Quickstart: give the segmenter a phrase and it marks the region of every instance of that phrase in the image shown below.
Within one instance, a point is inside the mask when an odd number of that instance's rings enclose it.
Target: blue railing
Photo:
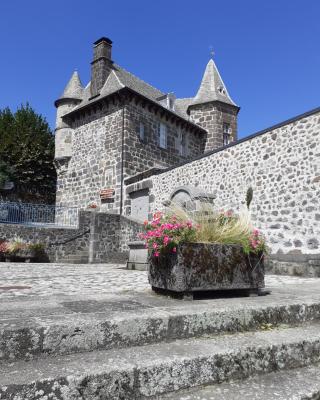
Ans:
[[[79,209],[75,208],[52,205],[26,203],[10,202],[0,202],[0,223],[11,224],[20,224],[36,226],[74,227],[74,228],[78,227],[79,221]]]

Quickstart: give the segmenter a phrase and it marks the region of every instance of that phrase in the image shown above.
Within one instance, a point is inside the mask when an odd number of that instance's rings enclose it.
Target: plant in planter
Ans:
[[[2,246],[3,250],[3,254],[5,261],[14,262],[18,262],[43,261],[47,259],[45,252],[45,248],[44,244],[40,243],[28,243],[22,239],[18,238],[13,239],[15,240],[10,241],[6,241]]]
[[[156,213],[152,221],[144,223],[146,232],[140,235],[145,241],[150,253],[149,266],[149,281],[155,291],[163,290],[176,292],[189,295],[196,291],[223,290],[237,289],[255,292],[264,287],[264,274],[263,255],[266,250],[265,238],[258,230],[253,228],[248,213],[244,211],[238,215],[234,214],[231,210],[216,212],[206,204],[203,210],[191,213],[175,205],[166,214]]]
[[[8,247],[9,243],[6,240],[0,239],[0,261],[4,261],[5,259],[5,255],[8,251]]]

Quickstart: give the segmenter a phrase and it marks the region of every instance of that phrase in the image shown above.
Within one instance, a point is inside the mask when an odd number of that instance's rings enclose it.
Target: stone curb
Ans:
[[[256,375],[268,373],[273,371],[303,367],[320,362],[320,341],[319,324],[295,328],[281,329],[265,332],[251,332],[189,340],[180,340],[170,343],[163,343],[135,348],[111,350],[81,354],[40,359],[27,362],[21,361],[9,364],[0,368],[0,400],[39,400],[45,398],[62,398],[66,400],[84,399],[88,400],[103,399],[108,400],[123,399],[136,400],[198,386],[219,383],[233,379],[243,379]]]
[[[266,273],[274,275],[285,275],[303,277],[307,277],[320,278],[320,260],[310,260],[304,263],[279,261],[269,260],[266,266]]]
[[[184,310],[164,310],[145,309],[128,313],[117,318],[109,319],[103,313],[59,316],[58,318],[52,317],[37,319],[37,324],[33,321],[24,321],[18,329],[15,321],[8,322],[0,331],[0,360],[30,359],[45,354],[50,355],[69,354],[88,351],[136,346],[184,338],[197,337],[208,334],[220,334],[228,332],[239,332],[262,329],[267,324],[274,326],[281,324],[293,325],[308,321],[320,320],[320,302],[302,302],[292,301],[292,304],[271,306],[255,305],[240,308],[208,311],[208,307],[201,307],[188,313]]]

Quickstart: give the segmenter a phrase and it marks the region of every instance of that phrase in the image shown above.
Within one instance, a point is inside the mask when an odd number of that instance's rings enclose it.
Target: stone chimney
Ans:
[[[113,61],[111,60],[112,46],[112,41],[108,38],[102,37],[94,43],[94,49],[93,60],[91,63],[91,97],[98,95],[110,73],[112,68]]]

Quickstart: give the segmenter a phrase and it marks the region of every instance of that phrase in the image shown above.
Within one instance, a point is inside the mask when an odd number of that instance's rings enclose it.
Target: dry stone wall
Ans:
[[[265,233],[273,253],[296,254],[320,254],[320,108],[246,139],[193,161],[148,178],[151,196],[155,200],[150,205],[150,211],[163,208],[163,203],[177,187],[190,185],[216,195],[215,203],[216,209],[238,209],[245,205],[246,192],[249,187],[253,187],[254,193],[251,211],[255,225]]]

